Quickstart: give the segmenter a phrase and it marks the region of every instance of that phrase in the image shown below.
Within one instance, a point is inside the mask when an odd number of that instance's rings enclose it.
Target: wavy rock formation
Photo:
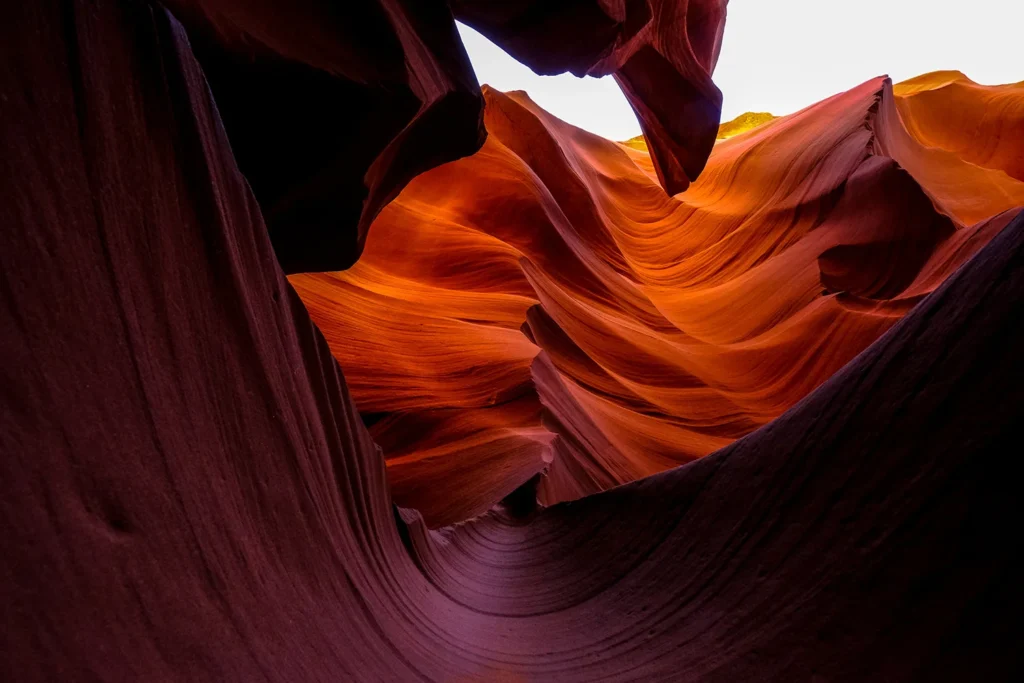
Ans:
[[[1015,180],[1024,180],[1024,104],[1020,95],[1024,82],[999,86],[980,86],[961,73],[945,71],[927,74],[896,85],[894,89],[898,111],[906,129],[923,145],[948,151],[975,165],[1004,172]]]
[[[907,227],[915,240],[943,236],[900,297],[935,289],[875,343],[779,419],[704,459],[600,494],[536,511],[514,494],[485,517],[431,532],[416,513],[392,505],[381,451],[364,427],[329,346],[284,275],[253,187],[244,177],[184,28],[164,9],[136,1],[4,4],[0,50],[0,208],[0,580],[0,679],[16,681],[121,680],[163,681],[666,680],[728,681],[1015,680],[1021,672],[1018,622],[1024,598],[1014,561],[1022,549],[1017,468],[1010,448],[1019,434],[1024,366],[1024,217],[966,232],[954,221],[918,220]],[[516,315],[541,277],[552,300],[572,293],[615,326],[622,317],[618,283],[630,276],[610,231],[598,234],[609,259],[595,259],[593,243],[568,229],[583,216],[612,211],[573,176],[524,174],[547,199],[541,208],[563,221],[565,269],[529,273],[511,247],[495,250],[494,263],[522,276],[523,294],[487,290],[488,272],[478,273],[479,289]],[[903,272],[883,265],[869,281],[844,270],[842,253],[821,269],[857,287],[841,307],[878,307],[891,318],[889,290]],[[533,363],[534,384],[583,394],[555,362]],[[902,177],[885,158],[868,154],[856,168],[863,183]],[[460,381],[476,403],[490,399],[470,365],[462,378],[431,375],[434,390]],[[505,116],[538,120],[524,103],[497,96]],[[540,340],[542,303],[526,307],[529,329]],[[510,228],[534,204],[506,201]],[[482,333],[466,345],[501,344],[498,334]],[[545,240],[543,223],[514,249]],[[529,141],[539,156],[552,153],[543,135]],[[464,277],[443,260],[435,278]],[[628,301],[645,314],[646,285]],[[492,407],[530,398],[498,396],[498,373]],[[860,234],[859,224],[843,222],[829,231]],[[851,129],[863,153],[874,143]]]
[[[420,509],[433,527],[479,515],[542,470],[541,501],[567,500],[655,473],[710,453],[781,415],[869,345],[1007,223],[1024,203],[1024,182],[920,141],[897,112],[901,102],[927,94],[925,75],[912,95],[896,95],[887,79],[878,78],[795,114],[774,120],[715,146],[703,176],[686,193],[670,199],[659,189],[649,155],[590,135],[548,115],[521,93],[502,94],[485,88],[488,141],[478,154],[422,175],[379,217],[363,259],[347,272],[291,278],[345,371],[356,403],[370,417],[372,435],[383,446],[398,503]],[[993,92],[1024,104],[1024,87],[974,88],[968,94],[987,102]]]

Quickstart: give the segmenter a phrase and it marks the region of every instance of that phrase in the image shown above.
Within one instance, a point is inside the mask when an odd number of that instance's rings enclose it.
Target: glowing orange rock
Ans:
[[[429,502],[433,518],[455,515],[535,466],[533,453],[498,447],[509,433],[551,446],[542,497],[571,497],[611,485],[655,464],[622,449],[631,427],[670,420],[598,392],[623,385],[606,367],[668,348],[691,354],[656,359],[667,368],[746,348],[722,339],[785,333],[813,303],[750,331],[745,309],[733,305],[734,320],[703,320],[701,347],[651,303],[655,286],[675,278],[708,294],[782,263],[772,286],[743,301],[755,314],[792,296],[785,273],[802,283],[818,272],[851,292],[812,298],[838,320],[897,317],[916,298],[946,280],[857,358],[767,427],[689,465],[577,500],[533,511],[531,486],[521,486],[487,515],[431,532],[416,512],[393,506],[385,469],[325,339],[281,271],[265,223],[182,27],[161,5],[89,1],[3,4],[0,152],[1,272],[0,533],[0,680],[703,681],[1015,680],[1019,675],[1021,500],[1015,457],[1024,402],[1024,214],[1006,225],[1007,212],[967,228],[927,210],[905,174],[886,158],[868,155],[814,213],[784,178],[769,198],[780,241],[737,269],[700,256],[740,230],[762,239],[760,223],[726,223],[728,202],[669,202],[647,188],[642,157],[579,135],[510,99],[493,96],[500,135],[477,161],[440,170],[390,213],[380,248],[419,257],[409,266],[371,273],[355,285],[296,278],[320,292],[322,319],[341,311],[332,334],[336,354],[346,354],[339,326],[360,326],[377,336],[354,341],[385,350],[388,392],[403,390],[403,411],[362,417],[388,427],[382,446],[409,463],[393,464],[390,478],[445,486],[400,493]],[[670,263],[664,279],[650,266],[674,245],[643,229],[646,216],[674,240],[687,238],[676,222],[716,208],[687,247],[696,271]],[[605,357],[583,355],[578,327],[613,332]],[[533,346],[512,335],[519,317],[540,347],[521,395],[513,391]],[[773,161],[765,147],[733,168],[735,179]],[[896,246],[877,264],[860,257],[888,234]],[[512,454],[488,465],[479,483],[467,455]],[[673,378],[650,373],[637,388],[655,397]],[[413,47],[425,40],[393,12],[389,17]],[[855,126],[835,137],[853,152],[864,138]],[[900,220],[873,224],[875,197]],[[589,316],[573,325],[546,300]],[[393,406],[364,385],[361,401]],[[873,99],[861,91],[848,97],[851,108]],[[374,317],[373,300],[396,309]],[[548,406],[538,419],[531,390]],[[799,230],[787,244],[784,217]],[[397,10],[434,4],[389,2]],[[840,129],[858,118],[835,115]]]
[[[375,221],[363,258],[348,272],[291,278],[346,373],[354,397],[388,460],[396,501],[422,510],[431,526],[450,523],[481,513],[543,470],[538,492],[543,503],[569,499],[651,474],[707,454],[777,418],[867,347],[1007,223],[1024,201],[1024,184],[1001,167],[1014,169],[1007,155],[985,154],[985,135],[1005,135],[1004,126],[968,127],[971,144],[961,144],[930,108],[958,108],[967,117],[996,101],[1011,126],[1024,101],[1024,86],[988,88],[939,75],[922,77],[894,89],[887,78],[874,79],[795,114],[771,120],[717,145],[702,176],[683,194],[669,198],[659,186],[649,154],[634,146],[610,142],[556,120],[522,94],[485,90],[488,139],[480,153],[419,176]]]

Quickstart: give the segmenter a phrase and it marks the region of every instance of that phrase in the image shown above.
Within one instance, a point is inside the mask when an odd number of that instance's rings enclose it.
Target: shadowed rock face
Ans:
[[[291,3],[202,0],[172,0],[169,4],[189,29],[189,40],[208,80],[236,158],[263,211],[279,261],[287,272],[339,269],[356,261],[373,218],[418,172],[474,152],[485,138],[480,119],[482,102],[476,81],[446,4],[440,0],[332,2],[301,0]]]
[[[1003,185],[987,195],[982,181],[996,173],[948,153],[948,168],[962,183],[937,178],[917,156],[930,153],[890,110],[906,99],[880,78],[717,145],[701,178],[687,192],[670,199],[657,186],[650,156],[583,132],[547,114],[521,93],[504,94],[485,88],[487,141],[480,153],[418,177],[379,217],[361,262],[345,272],[291,278],[343,367],[358,407],[371,417],[371,434],[384,450],[397,502],[420,510],[434,528],[479,515],[539,471],[542,502],[571,499],[658,472],[706,455],[780,416],[874,341],[1004,227],[1024,203],[1024,183],[1000,173]],[[975,88],[969,94],[985,99],[993,89],[1024,101],[1024,88]],[[945,206],[971,206],[969,225]],[[915,177],[901,166],[903,158],[924,173]]]
[[[206,75],[240,167],[250,183],[265,216],[277,256],[286,272],[337,270],[351,266],[359,256],[373,218],[418,173],[476,151],[483,142],[480,90],[454,26],[451,10],[443,0],[361,0],[350,2],[239,2],[235,0],[170,0],[169,4],[189,30],[190,42]],[[719,51],[725,16],[725,0],[676,0],[617,8],[592,0],[568,2],[517,3],[457,3],[456,12],[544,73],[615,74],[622,84],[651,142],[659,174],[670,192],[682,191],[700,171],[714,140],[722,98],[709,78]]]
[[[0,524],[0,677],[4,680],[702,680],[1015,680],[1021,672],[1016,625],[1023,598],[1013,559],[1021,552],[1016,460],[1008,455],[1020,423],[1024,289],[1024,217],[1013,218],[992,240],[965,234],[956,252],[919,270],[945,282],[849,364],[778,419],[705,459],[603,493],[535,510],[515,494],[481,519],[429,532],[417,513],[392,506],[381,452],[364,427],[328,345],[278,264],[258,200],[243,174],[184,29],[166,10],[141,3],[42,2],[4,5],[0,46],[0,208]],[[937,206],[981,210],[921,179],[900,161]],[[902,177],[884,160],[861,159],[863,184]],[[876,132],[874,145],[910,155],[913,141]],[[840,255],[820,271],[845,276],[854,258]],[[855,284],[877,297],[886,269]],[[887,305],[864,295],[860,306]],[[549,362],[537,374],[563,372]]]

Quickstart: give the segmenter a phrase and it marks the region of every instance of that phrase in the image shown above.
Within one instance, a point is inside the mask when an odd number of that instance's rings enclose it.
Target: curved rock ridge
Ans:
[[[387,458],[394,495],[400,504],[418,508],[433,528],[478,515],[541,472],[539,495],[544,504],[574,498],[659,472],[710,453],[778,417],[868,346],[1000,230],[1024,204],[1024,182],[932,145],[901,119],[901,102],[926,95],[931,76],[922,76],[912,95],[896,95],[888,79],[878,78],[808,108],[718,143],[700,180],[681,196],[667,197],[658,186],[648,154],[578,130],[544,112],[524,94],[485,90],[488,139],[481,152],[418,177],[378,218],[362,260],[346,272],[292,277],[293,283],[345,371],[353,396]],[[1024,103],[1024,87],[971,87],[966,94],[986,102],[993,94]],[[939,97],[933,106],[953,106]]]
[[[1019,618],[1022,607],[1019,469],[1010,449],[1020,431],[1024,365],[1024,217],[1016,217],[986,245],[993,226],[948,237],[919,272],[918,283],[947,279],[880,339],[779,419],[705,459],[593,496],[536,511],[514,494],[486,517],[432,532],[415,512],[392,506],[382,456],[361,421],[337,362],[277,262],[256,197],[240,171],[184,29],[164,10],[136,2],[43,2],[3,4],[0,80],[5,122],[0,131],[0,461],[0,679],[15,681],[333,681],[656,680],[711,681],[1016,680],[1020,675]],[[537,362],[536,376],[564,382],[552,363]],[[862,298],[859,304],[887,307],[890,300]]]
[[[947,150],[969,162],[985,168],[1000,170],[1016,180],[1024,180],[1024,104],[1020,95],[1024,82],[997,86],[981,86],[960,72],[942,70],[897,84],[894,88],[898,110],[906,128],[924,145]]]
[[[875,144],[880,153],[891,155],[919,181],[940,210],[964,224],[971,224],[992,215],[993,209],[1015,207],[1024,204],[1024,181],[1021,177],[1019,160],[1024,150],[1021,134],[1024,130],[1023,98],[1024,83],[999,86],[979,86],[962,77],[946,84],[941,77],[930,91],[920,78],[910,83],[914,91],[905,96],[888,98],[878,116],[892,125],[881,126]],[[927,109],[950,112],[949,116],[925,115]],[[964,142],[952,142],[959,136]],[[945,126],[946,134],[937,132]],[[941,117],[942,123],[931,123]]]

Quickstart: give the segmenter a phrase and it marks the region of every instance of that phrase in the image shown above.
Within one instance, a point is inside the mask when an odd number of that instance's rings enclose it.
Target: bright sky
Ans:
[[[713,79],[724,94],[723,122],[747,111],[767,111],[777,115],[788,114],[885,72],[898,81],[934,70],[959,69],[977,82],[990,84],[1024,81],[1024,55],[1021,51],[1021,28],[1024,24],[1024,0],[860,0],[854,3],[837,0],[730,0],[723,47]],[[622,141],[641,133],[635,118],[613,79],[578,79],[569,74],[551,77],[538,77],[472,29],[460,25],[460,31],[480,81],[501,90],[526,90],[539,105],[564,120],[608,138]]]

